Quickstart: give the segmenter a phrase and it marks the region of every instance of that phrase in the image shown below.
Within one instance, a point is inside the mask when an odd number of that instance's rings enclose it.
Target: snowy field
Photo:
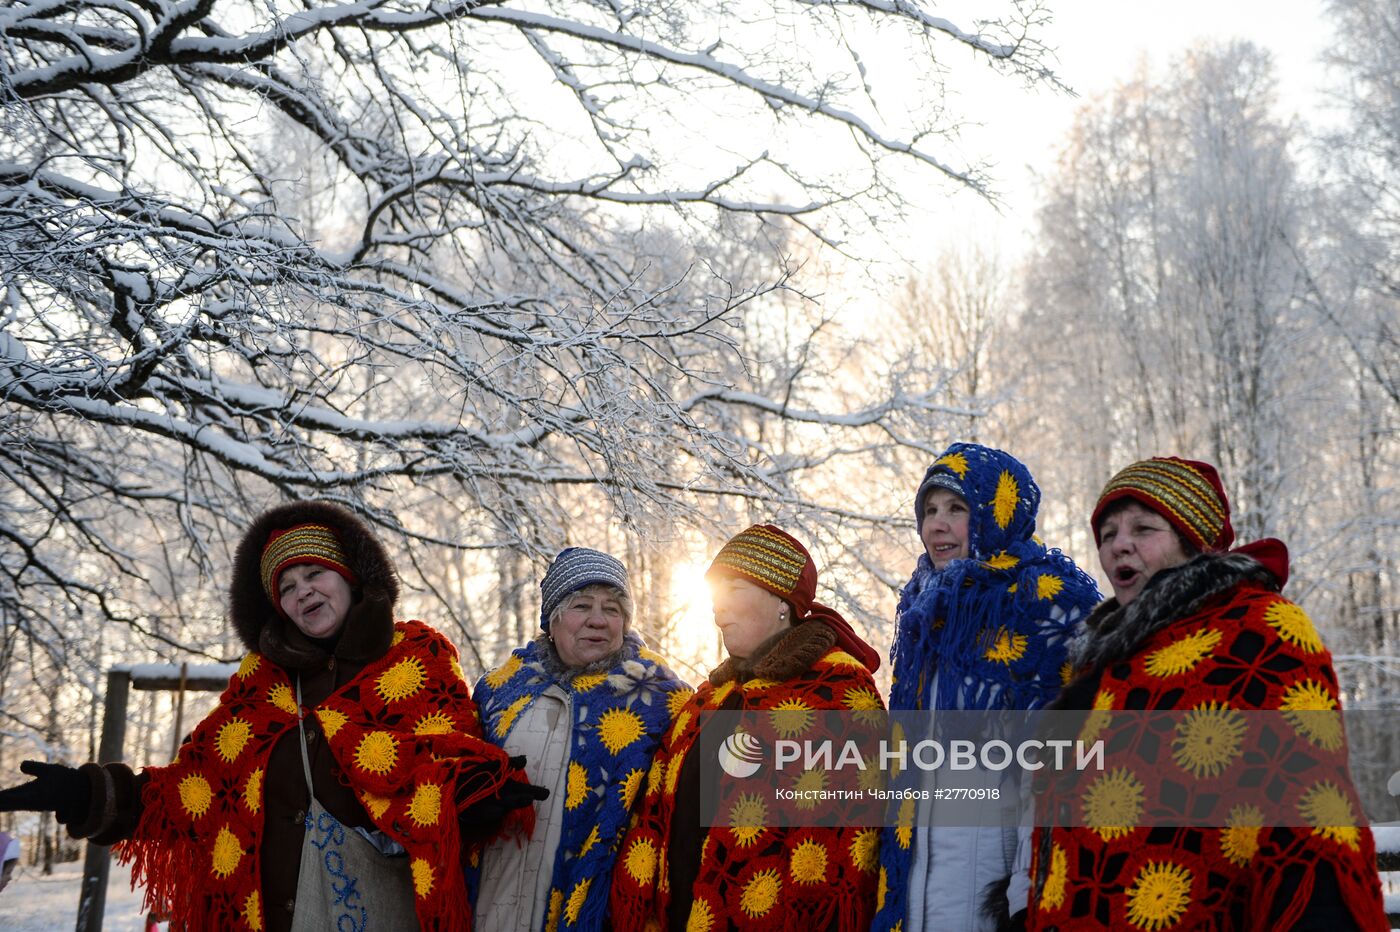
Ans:
[[[1393,915],[1400,913],[1400,871],[1392,871],[1381,874],[1386,913]],[[1377,850],[1381,851],[1400,852],[1400,825],[1373,826]]]
[[[10,886],[0,894],[0,932],[57,932],[74,928],[82,861],[57,866],[52,876],[43,877],[37,868],[21,868]],[[129,871],[113,863],[108,891],[104,928],[108,932],[144,932],[140,893],[129,889]],[[1382,875],[1387,913],[1400,913],[1400,872],[1390,872]],[[1400,826],[1381,826],[1374,829],[1378,850],[1400,851]]]
[[[44,877],[39,868],[21,867],[9,887],[0,893],[0,929],[4,932],[64,932],[75,928],[78,896],[83,864],[81,860],[56,866],[54,874]],[[113,863],[108,891],[104,927],[105,932],[142,932],[145,928],[140,894],[130,890],[129,871]]]

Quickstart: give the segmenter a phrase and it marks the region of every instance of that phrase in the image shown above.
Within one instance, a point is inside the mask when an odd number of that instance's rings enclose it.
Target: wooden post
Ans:
[[[105,898],[110,866],[109,847],[88,842],[86,849],[84,874],[80,895],[76,932],[101,932],[105,907]],[[122,760],[126,723],[126,714],[131,674],[123,669],[108,672],[103,723],[97,762],[102,763]]]
[[[170,759],[174,759],[178,753],[183,733],[183,725],[185,698],[187,686],[189,665],[185,660],[181,665],[180,680],[175,717],[175,723],[172,733]]]
[[[181,690],[175,738],[178,743],[183,722],[183,692],[188,689],[222,692],[237,666],[230,664],[190,666],[183,662],[177,672],[164,665],[114,667],[108,674],[102,732],[96,762],[109,763],[123,761],[129,690]],[[109,877],[110,859],[109,847],[88,843],[86,852],[84,874],[80,896],[76,932],[101,932],[105,908],[105,895]]]

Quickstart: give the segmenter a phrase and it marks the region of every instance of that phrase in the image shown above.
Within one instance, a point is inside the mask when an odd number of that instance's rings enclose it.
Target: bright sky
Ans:
[[[1185,49],[1198,42],[1245,38],[1273,52],[1280,84],[1279,107],[1308,121],[1320,118],[1326,72],[1317,60],[1330,41],[1330,29],[1320,0],[1049,0],[1054,20],[1042,34],[1046,44],[1057,52],[1059,76],[1079,94],[1078,98],[1027,89],[979,67],[954,68],[954,78],[972,79],[958,90],[957,108],[984,124],[964,131],[964,151],[970,156],[982,155],[994,161],[993,178],[1004,203],[1001,215],[971,195],[948,196],[946,188],[930,198],[926,220],[915,235],[923,239],[960,238],[970,234],[1011,245],[1030,230],[1036,204],[1035,173],[1048,173],[1078,107],[1134,74],[1143,58],[1156,74]],[[939,12],[970,28],[978,4],[971,0],[939,5]]]

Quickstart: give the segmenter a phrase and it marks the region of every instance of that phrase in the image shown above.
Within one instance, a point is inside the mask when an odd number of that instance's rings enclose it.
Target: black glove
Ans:
[[[546,788],[531,784],[512,781],[503,787],[498,797],[499,802],[507,810],[525,807],[549,798],[551,792]]]
[[[549,789],[524,782],[511,780],[502,785],[496,796],[482,800],[470,806],[458,815],[464,839],[483,841],[495,836],[499,831],[509,812],[549,798]],[[525,757],[517,756],[509,758],[508,767],[511,771],[524,771]]]
[[[85,820],[90,812],[92,791],[90,780],[76,769],[65,765],[26,760],[19,765],[21,772],[34,777],[30,782],[0,791],[0,811],[53,811],[60,823],[67,825]]]
[[[551,792],[546,788],[525,782],[511,781],[503,787],[498,799],[506,810],[532,805],[534,802],[547,800]],[[509,769],[525,773],[526,757],[521,755],[508,758]]]

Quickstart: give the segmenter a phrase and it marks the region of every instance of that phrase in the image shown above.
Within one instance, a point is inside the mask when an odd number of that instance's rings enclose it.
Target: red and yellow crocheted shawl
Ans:
[[[339,765],[376,826],[407,849],[420,923],[423,930],[458,930],[470,927],[470,913],[460,868],[458,814],[473,803],[498,794],[507,768],[492,776],[473,764],[507,760],[502,750],[481,740],[478,718],[453,645],[422,621],[396,623],[390,650],[312,710]],[[141,817],[132,838],[116,847],[120,860],[133,863],[133,883],[145,883],[147,907],[169,912],[174,926],[192,932],[263,929],[259,854],[263,827],[263,780],[271,749],[298,722],[295,692],[286,672],[257,653],[249,653],[231,679],[215,710],[200,723],[170,766],[148,769]]]
[[[795,932],[800,929],[867,930],[875,911],[879,828],[779,827],[764,825],[763,803],[756,795],[721,796],[715,826],[699,830],[705,834],[686,932],[709,932],[727,929]],[[849,653],[833,646],[802,676],[780,682],[762,679],[702,685],[679,714],[650,766],[644,798],[622,845],[614,872],[610,908],[615,932],[664,930],[671,897],[667,867],[678,780],[687,755],[695,745],[707,717],[700,714],[720,710],[738,691],[738,710],[781,710],[801,715],[804,710],[831,709],[853,711],[883,710],[883,705],[869,670]]]
[[[1344,738],[1339,717],[1284,714],[1279,719],[1283,741],[1307,742],[1317,766],[1306,772],[1288,774],[1285,803],[1300,816],[1292,827],[1270,827],[1246,801],[1232,807],[1222,828],[1145,826],[1154,800],[1167,799],[1165,787],[1186,795],[1183,812],[1248,783],[1249,756],[1240,750],[1248,719],[1237,712],[1256,710],[1308,711],[1341,709],[1330,656],[1303,609],[1274,592],[1245,583],[1211,601],[1203,609],[1154,633],[1130,658],[1105,669],[1092,705],[1095,710],[1197,710],[1163,740],[1148,733],[1132,747],[1133,766],[1117,767],[1111,752],[1102,773],[1086,773],[1073,794],[1075,826],[1036,829],[1031,874],[1040,884],[1029,911],[1027,928],[1146,930],[1253,927],[1293,928],[1313,893],[1313,866],[1324,859],[1335,871],[1343,899],[1369,928],[1384,928],[1373,839],[1347,780],[1335,780],[1343,769]],[[1108,717],[1089,715],[1080,739],[1104,738],[1113,747]]]

